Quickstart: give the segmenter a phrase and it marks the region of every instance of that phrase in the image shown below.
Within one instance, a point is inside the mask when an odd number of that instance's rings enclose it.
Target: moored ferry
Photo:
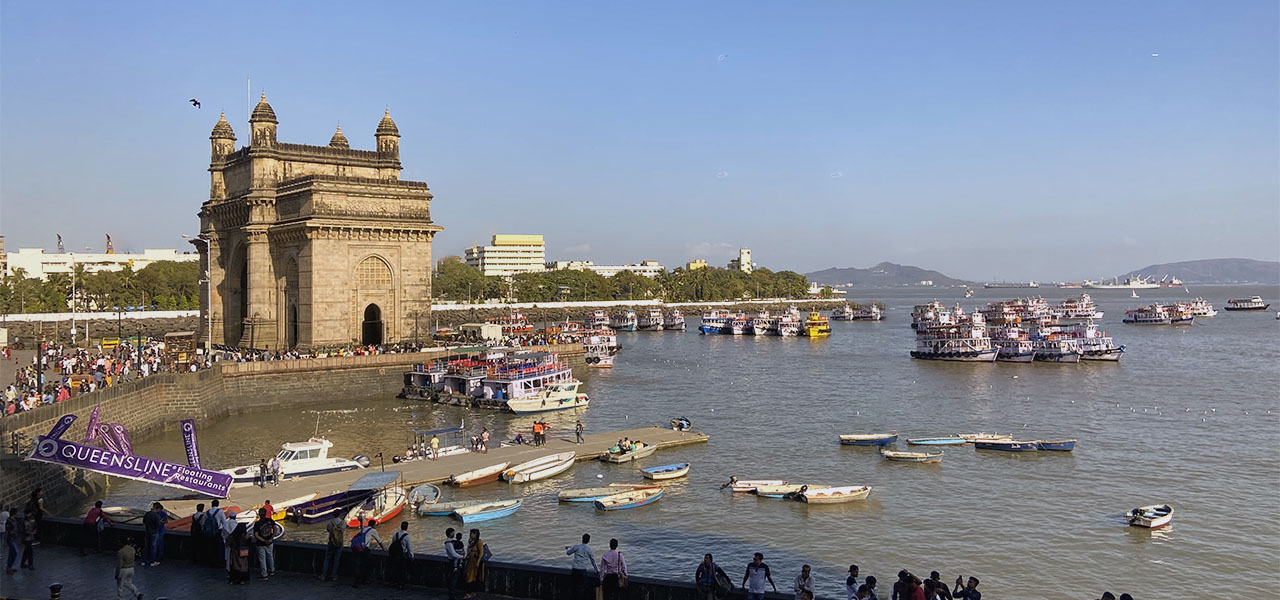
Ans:
[[[501,325],[504,334],[511,335],[529,333],[534,332],[534,327],[528,322],[526,318],[521,312],[513,310],[508,316],[487,319],[486,323]]]
[[[650,309],[644,316],[639,318],[637,325],[637,330],[648,331],[662,331],[664,327],[664,320],[660,310],[656,309]]]
[[[765,335],[770,333],[776,328],[777,320],[774,316],[773,318],[768,311],[762,311],[755,317],[751,319],[750,327],[752,335]]]
[[[631,310],[627,310],[614,315],[610,318],[609,327],[618,331],[636,331],[638,326],[638,320],[635,312]]]
[[[717,310],[713,310],[702,314],[701,319],[701,323],[699,327],[699,331],[704,334],[713,334],[726,333],[731,319],[730,315],[723,311]]]
[[[996,360],[1001,362],[1030,363],[1035,359],[1035,346],[1023,329],[1016,325],[1001,327],[991,327],[990,332],[991,343],[997,350]]]
[[[805,319],[802,330],[804,335],[812,338],[829,336],[831,332],[830,324],[827,318],[817,311],[811,311]]]
[[[1260,296],[1255,295],[1248,299],[1230,299],[1224,307],[1225,310],[1232,311],[1264,311],[1269,308],[1269,304],[1264,302]]]
[[[1148,306],[1126,311],[1126,315],[1123,320],[1124,323],[1133,324],[1160,325],[1168,325],[1173,323],[1173,315],[1163,306],[1159,304],[1153,304]],[[1192,316],[1184,317],[1188,322],[1195,318]]]
[[[1041,362],[1074,363],[1079,362],[1082,352],[1074,339],[1062,337],[1055,334],[1051,334],[1032,342],[1035,348],[1034,361]]]
[[[751,319],[744,314],[739,313],[732,316],[729,322],[729,327],[727,332],[736,335],[744,335],[748,333],[751,326]]]
[[[940,324],[949,324],[953,323],[950,313],[941,302],[936,300],[927,304],[917,305],[913,308],[911,328],[917,329],[923,325]]]
[[[1053,310],[1058,319],[1066,321],[1077,321],[1095,319],[1101,319],[1105,313],[1099,310],[1089,294],[1085,293],[1077,298],[1069,298],[1059,303]]]
[[[596,329],[607,328],[610,324],[610,320],[606,312],[602,310],[596,310],[584,320],[584,326],[588,329]]]
[[[854,312],[853,306],[846,304],[833,310],[830,319],[835,321],[852,320],[852,316]]]
[[[991,342],[991,338],[987,335],[985,320],[981,313],[966,315],[958,306],[952,314],[952,322],[943,324],[939,322],[921,325],[917,330],[917,348],[910,354],[915,359],[969,362],[992,362],[996,360],[998,352]]]
[[[1090,320],[1085,322],[1058,327],[1058,332],[1065,337],[1074,339],[1080,351],[1080,359],[1086,361],[1106,361],[1113,362],[1118,361],[1125,350],[1125,345],[1117,345],[1113,342],[1112,338],[1102,331]]]
[[[873,302],[865,306],[858,305],[853,310],[850,320],[859,321],[863,320],[878,321],[883,319],[883,312],[878,304]]]
[[[1197,298],[1188,302],[1181,302],[1170,305],[1166,305],[1166,309],[1172,312],[1188,314],[1197,317],[1212,317],[1216,316],[1217,312],[1210,303],[1201,298]]]
[[[777,324],[777,328],[774,334],[783,337],[794,337],[800,335],[801,327],[801,320],[796,316],[790,313],[778,316]]]
[[[607,328],[593,333],[583,338],[584,354],[584,360],[588,367],[603,368],[609,368],[613,366],[618,350],[616,334]]]
[[[508,399],[506,403],[508,409],[518,414],[524,414],[562,410],[583,407],[589,405],[589,398],[587,394],[579,392],[578,389],[582,382],[576,379],[569,379],[548,384],[533,394],[517,398]]]
[[[666,317],[664,321],[664,328],[668,330],[683,331],[686,329],[686,319],[684,314],[677,309],[673,309]]]

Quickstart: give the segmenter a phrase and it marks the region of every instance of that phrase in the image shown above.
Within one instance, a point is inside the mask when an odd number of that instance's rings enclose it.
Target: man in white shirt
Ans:
[[[814,596],[814,582],[811,576],[811,569],[809,564],[803,565],[801,573],[795,578],[793,591],[795,600],[811,600]]]
[[[464,546],[460,539],[455,538],[455,528],[447,528],[444,546],[445,555],[450,559],[452,567],[451,571],[447,575],[448,580],[449,600],[457,600],[457,580],[462,566],[462,562],[465,558]]]
[[[573,556],[571,575],[574,581],[574,590],[572,598],[586,600],[591,600],[595,597],[592,586],[588,581],[587,566],[591,567],[591,582],[598,578],[598,568],[591,549],[589,545],[590,535],[584,533],[580,544],[566,547],[566,555]],[[591,598],[587,598],[587,594],[591,594]]]

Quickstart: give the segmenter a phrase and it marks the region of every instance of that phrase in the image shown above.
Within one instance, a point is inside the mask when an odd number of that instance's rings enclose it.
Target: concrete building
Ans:
[[[155,262],[164,261],[184,262],[200,260],[197,253],[180,253],[175,249],[147,249],[140,253],[47,253],[41,248],[21,248],[16,252],[6,254],[3,261],[5,266],[4,275],[11,276],[14,270],[21,269],[27,276],[45,280],[53,273],[71,274],[75,266],[82,266],[84,271],[90,273],[109,271],[119,271],[130,265],[135,272]]]
[[[399,131],[387,110],[374,132],[375,150],[353,150],[339,127],[326,146],[277,142],[277,117],[263,95],[249,117],[250,143],[237,151],[235,134],[223,115],[211,130],[210,196],[200,209],[201,235],[195,242],[209,283],[202,284],[201,307],[212,320],[212,343],[275,349],[297,347],[305,349],[344,344],[396,342],[413,337],[415,319],[430,318],[432,239],[442,228],[431,221],[430,204],[433,198],[426,183],[400,180]],[[207,321],[201,319],[202,339]]]
[[[706,268],[708,267],[708,262],[704,259],[696,259],[689,262],[684,265],[685,270],[689,271]]]
[[[493,236],[491,246],[474,246],[465,250],[465,263],[479,269],[486,276],[507,276],[522,273],[541,272],[545,270],[545,244],[542,235],[526,235],[498,234]]]
[[[658,261],[647,260],[637,264],[613,265],[596,265],[591,261],[555,261],[546,263],[546,270],[560,270],[565,269],[583,271],[591,271],[607,277],[611,277],[621,272],[627,271],[651,278],[656,277],[666,270]]]
[[[746,248],[740,248],[738,257],[730,261],[727,266],[730,270],[739,270],[745,273],[751,273],[754,267],[751,258],[751,250]]]

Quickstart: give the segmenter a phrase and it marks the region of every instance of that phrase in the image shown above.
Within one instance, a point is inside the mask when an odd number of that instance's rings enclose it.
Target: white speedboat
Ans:
[[[587,394],[578,392],[578,388],[582,382],[576,379],[546,384],[541,393],[531,396],[508,400],[506,404],[511,411],[520,414],[562,410],[588,406],[590,400]]]
[[[576,452],[570,451],[545,456],[512,466],[501,474],[501,478],[510,483],[525,483],[547,478],[560,474],[572,468],[576,461]]]
[[[1130,525],[1134,526],[1150,528],[1160,527],[1169,523],[1173,516],[1174,510],[1171,506],[1167,505],[1154,505],[1136,508],[1131,510],[1126,516]]]
[[[355,460],[338,457],[328,457],[328,451],[334,444],[323,438],[313,437],[305,442],[290,442],[282,444],[281,449],[277,456],[281,463],[281,479],[289,479],[361,469],[367,466]],[[250,465],[224,469],[219,472],[233,476],[233,486],[242,486],[253,485],[259,475],[259,465]],[[268,470],[267,481],[271,481],[271,474]]]

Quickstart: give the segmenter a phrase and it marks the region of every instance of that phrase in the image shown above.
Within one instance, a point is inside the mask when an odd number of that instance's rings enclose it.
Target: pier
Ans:
[[[658,446],[658,454],[665,450],[693,444],[706,443],[709,439],[706,434],[692,431],[676,431],[669,428],[655,426],[584,435],[584,443],[575,443],[572,431],[553,432],[542,447],[528,444],[492,448],[486,453],[470,452],[443,457],[438,460],[421,459],[393,464],[389,457],[385,457],[385,469],[400,471],[407,493],[413,486],[424,483],[441,483],[454,475],[505,462],[516,464],[559,452],[576,451],[578,461],[593,460],[623,437]],[[382,466],[375,457],[369,468],[330,474],[283,480],[279,485],[233,487],[222,502],[224,506],[239,506],[242,511],[261,505],[267,498],[278,502],[316,492],[321,496],[344,491],[356,480],[368,472],[381,470]],[[187,515],[193,510],[197,500],[164,500],[166,508],[180,515]]]

